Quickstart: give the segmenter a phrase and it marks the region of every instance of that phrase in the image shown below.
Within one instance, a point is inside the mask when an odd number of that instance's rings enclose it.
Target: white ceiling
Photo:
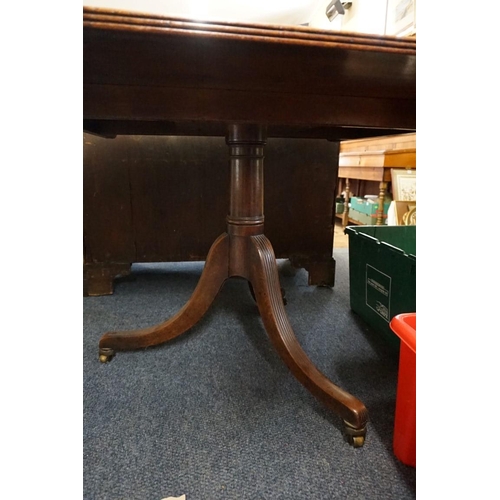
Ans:
[[[320,6],[327,3],[325,0],[84,0],[82,5],[89,6],[106,7],[115,9],[154,14],[159,14],[176,17],[185,17],[200,20],[213,20],[239,22],[296,25],[308,23],[314,11]]]

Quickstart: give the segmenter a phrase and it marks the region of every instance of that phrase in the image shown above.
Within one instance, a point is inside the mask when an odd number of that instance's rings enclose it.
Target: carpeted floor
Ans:
[[[296,381],[271,346],[245,280],[228,280],[208,314],[189,332],[171,342],[148,350],[118,353],[108,365],[98,361],[98,340],[105,331],[145,327],[166,320],[186,303],[198,280],[204,263],[134,264],[132,275],[117,281],[113,296],[84,298],[84,500],[154,500],[185,495],[187,500],[232,499],[247,500],[416,499],[416,470],[399,463],[391,451],[399,354],[380,340],[349,308],[348,248],[333,252],[338,265],[334,289],[307,286],[307,272],[291,270],[286,261],[279,261],[281,282],[287,293],[287,313],[300,343],[311,359],[332,381],[360,399],[367,406],[370,418],[365,446],[355,449],[344,441],[341,419],[327,410]]]

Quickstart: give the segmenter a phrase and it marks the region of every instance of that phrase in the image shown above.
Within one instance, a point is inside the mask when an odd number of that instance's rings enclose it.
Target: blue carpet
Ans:
[[[291,270],[286,261],[279,261],[281,282],[288,296],[286,310],[299,342],[315,364],[335,383],[361,400],[370,411],[366,445],[356,450],[345,442],[340,418],[326,409],[292,376],[271,345],[245,280],[228,280],[209,312],[198,325],[172,342],[141,351],[121,352],[108,364],[98,362],[98,340],[105,331],[146,327],[166,320],[186,303],[195,287],[204,263],[135,264],[131,276],[116,281],[114,295],[84,298],[84,500],[155,500],[186,494],[186,500],[236,499],[241,500],[416,499],[416,470],[400,463],[392,453],[395,400],[399,354],[385,344],[349,308],[348,249],[335,249],[334,256],[338,264],[334,289],[307,286],[307,272]]]

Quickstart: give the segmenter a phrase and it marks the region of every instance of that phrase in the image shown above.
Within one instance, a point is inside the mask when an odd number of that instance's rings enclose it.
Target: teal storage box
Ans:
[[[364,214],[374,216],[378,210],[379,204],[378,199],[376,202],[372,202],[359,197],[351,197],[350,201],[350,205],[351,209],[355,210]],[[383,213],[387,214],[390,205],[390,201],[384,202],[384,206]]]
[[[395,347],[399,345],[399,339],[392,331],[389,325],[392,318],[398,314],[416,312],[416,226],[372,226],[347,226],[344,231],[349,237],[349,263],[350,307],[356,313],[376,332],[388,343]]]
[[[349,218],[356,222],[360,224],[367,225],[375,225],[377,222],[377,218],[376,214],[374,215],[369,215],[350,208],[349,211]],[[388,223],[385,215],[383,219],[383,224]]]

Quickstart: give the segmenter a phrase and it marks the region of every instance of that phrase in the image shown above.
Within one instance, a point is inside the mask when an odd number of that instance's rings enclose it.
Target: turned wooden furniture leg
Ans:
[[[350,182],[349,178],[345,178],[345,200],[343,216],[342,220],[342,224],[344,227],[348,225],[349,219],[349,209],[350,187]]]
[[[379,196],[378,198],[379,206],[376,213],[376,225],[383,225],[385,224],[384,219],[384,204],[387,191],[387,183],[385,182],[380,182],[379,187]]]
[[[197,286],[190,299],[182,309],[170,319],[163,323],[149,328],[128,331],[110,332],[103,335],[99,343],[100,360],[104,362],[109,361],[117,351],[132,350],[157,345],[172,339],[184,333],[198,322],[208,309],[228,276],[228,235],[224,233],[213,244],[208,255],[204,269]]]

